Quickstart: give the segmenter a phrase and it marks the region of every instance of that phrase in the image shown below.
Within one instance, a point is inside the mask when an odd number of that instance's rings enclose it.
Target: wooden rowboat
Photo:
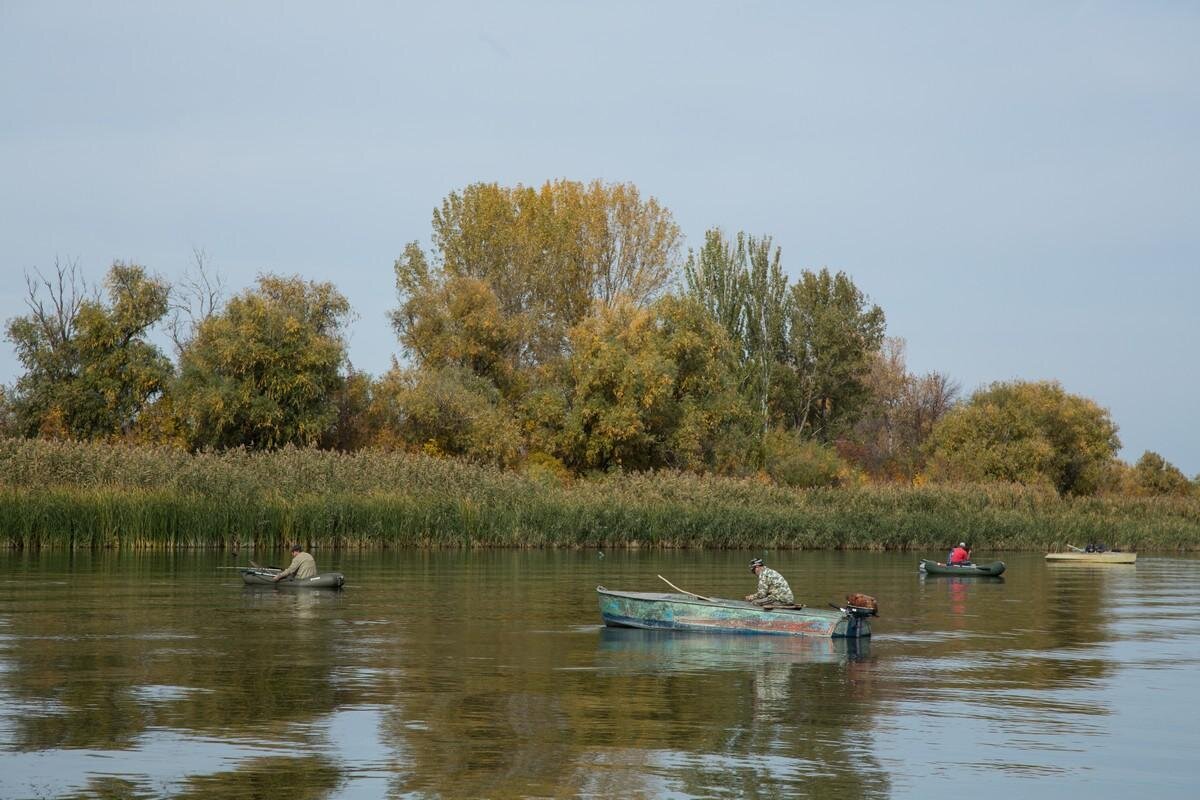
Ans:
[[[1000,576],[1006,569],[1005,563],[1001,561],[992,562],[988,564],[953,565],[943,564],[930,560],[922,560],[918,571],[933,575],[982,576]]]
[[[244,583],[253,586],[272,586],[282,588],[306,588],[313,589],[320,588],[337,589],[342,587],[345,581],[342,573],[322,573],[306,579],[297,579],[293,576],[276,582],[272,579],[280,571],[266,568],[241,568],[241,573]]]
[[[871,629],[868,617],[874,614],[872,610],[853,607],[823,609],[802,607],[765,609],[747,601],[717,598],[704,598],[686,594],[615,591],[599,586],[597,591],[601,615],[606,625],[612,627],[773,635],[859,638],[871,636]]]
[[[1099,564],[1132,564],[1136,563],[1137,554],[1133,552],[1108,552],[1072,552],[1050,553],[1046,554],[1045,559],[1050,562],[1065,562]]]

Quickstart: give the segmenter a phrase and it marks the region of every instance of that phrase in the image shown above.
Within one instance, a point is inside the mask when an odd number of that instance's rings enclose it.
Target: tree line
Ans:
[[[760,476],[786,486],[813,487],[875,482],[1010,482],[1051,487],[1061,494],[1183,495],[1200,492],[1200,484],[1151,451],[1132,466],[1119,461],[1117,427],[1106,409],[1051,382],[1002,381],[962,397],[959,385],[943,373],[911,374],[906,366],[903,340],[887,336],[885,313],[844,273],[821,269],[784,270],[782,249],[769,237],[709,229],[699,249],[683,251],[683,236],[670,211],[629,184],[557,180],[535,187],[476,183],[450,194],[432,213],[431,248],[411,241],[393,265],[397,304],[390,314],[400,355],[384,375],[371,376],[349,365],[345,336],[352,309],[334,284],[269,273],[230,297],[201,252],[191,273],[173,285],[138,264],[113,263],[100,287],[90,287],[74,262],[28,275],[27,314],[7,321],[6,332],[25,371],[0,393],[0,433],[11,436],[169,445],[193,452],[297,446],[349,451],[371,448],[416,451],[549,475],[565,482],[589,474],[663,469],[741,477]],[[167,331],[171,354],[152,342],[153,330]]]

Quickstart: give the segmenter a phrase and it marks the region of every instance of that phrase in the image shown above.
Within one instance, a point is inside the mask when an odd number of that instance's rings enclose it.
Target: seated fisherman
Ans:
[[[303,551],[298,543],[292,545],[291,550],[293,559],[289,567],[274,576],[273,581],[277,582],[293,575],[299,580],[310,578],[317,575],[315,560],[311,555]]]
[[[952,565],[965,565],[970,563],[970,551],[966,546],[965,542],[960,542],[949,554],[948,563]]]
[[[750,570],[759,577],[757,590],[754,594],[748,595],[744,598],[758,605],[792,605],[794,601],[794,596],[787,582],[780,573],[766,566],[761,559],[755,558],[750,563]]]

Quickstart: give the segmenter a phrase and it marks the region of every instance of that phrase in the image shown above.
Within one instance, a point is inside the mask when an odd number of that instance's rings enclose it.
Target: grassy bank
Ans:
[[[276,546],[294,539],[316,547],[501,546],[522,547],[595,546],[937,549],[964,537],[980,550],[1042,549],[1095,540],[1139,550],[1200,550],[1200,501],[1131,498],[1061,498],[1044,491],[1005,485],[906,488],[880,487],[794,491],[757,482],[661,473],[615,476],[565,485],[462,463],[404,454],[373,452],[351,454],[290,450],[267,454],[235,453],[190,455],[173,450],[5,439],[0,442],[0,541],[10,547],[147,547]]]

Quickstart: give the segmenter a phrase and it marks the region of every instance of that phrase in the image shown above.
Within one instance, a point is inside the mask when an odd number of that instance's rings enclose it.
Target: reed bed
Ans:
[[[277,547],[292,540],[314,547],[663,547],[850,549],[941,549],[964,538],[977,550],[1046,549],[1095,540],[1130,549],[1172,551],[1200,549],[1200,502],[1194,499],[1060,498],[1053,492],[1010,485],[874,487],[796,491],[757,481],[660,472],[608,476],[563,484],[472,464],[409,454],[370,451],[348,454],[292,449],[268,453],[237,451],[191,455],[177,450],[30,440],[0,440],[0,541],[13,548],[68,547],[176,548],[199,547]]]

